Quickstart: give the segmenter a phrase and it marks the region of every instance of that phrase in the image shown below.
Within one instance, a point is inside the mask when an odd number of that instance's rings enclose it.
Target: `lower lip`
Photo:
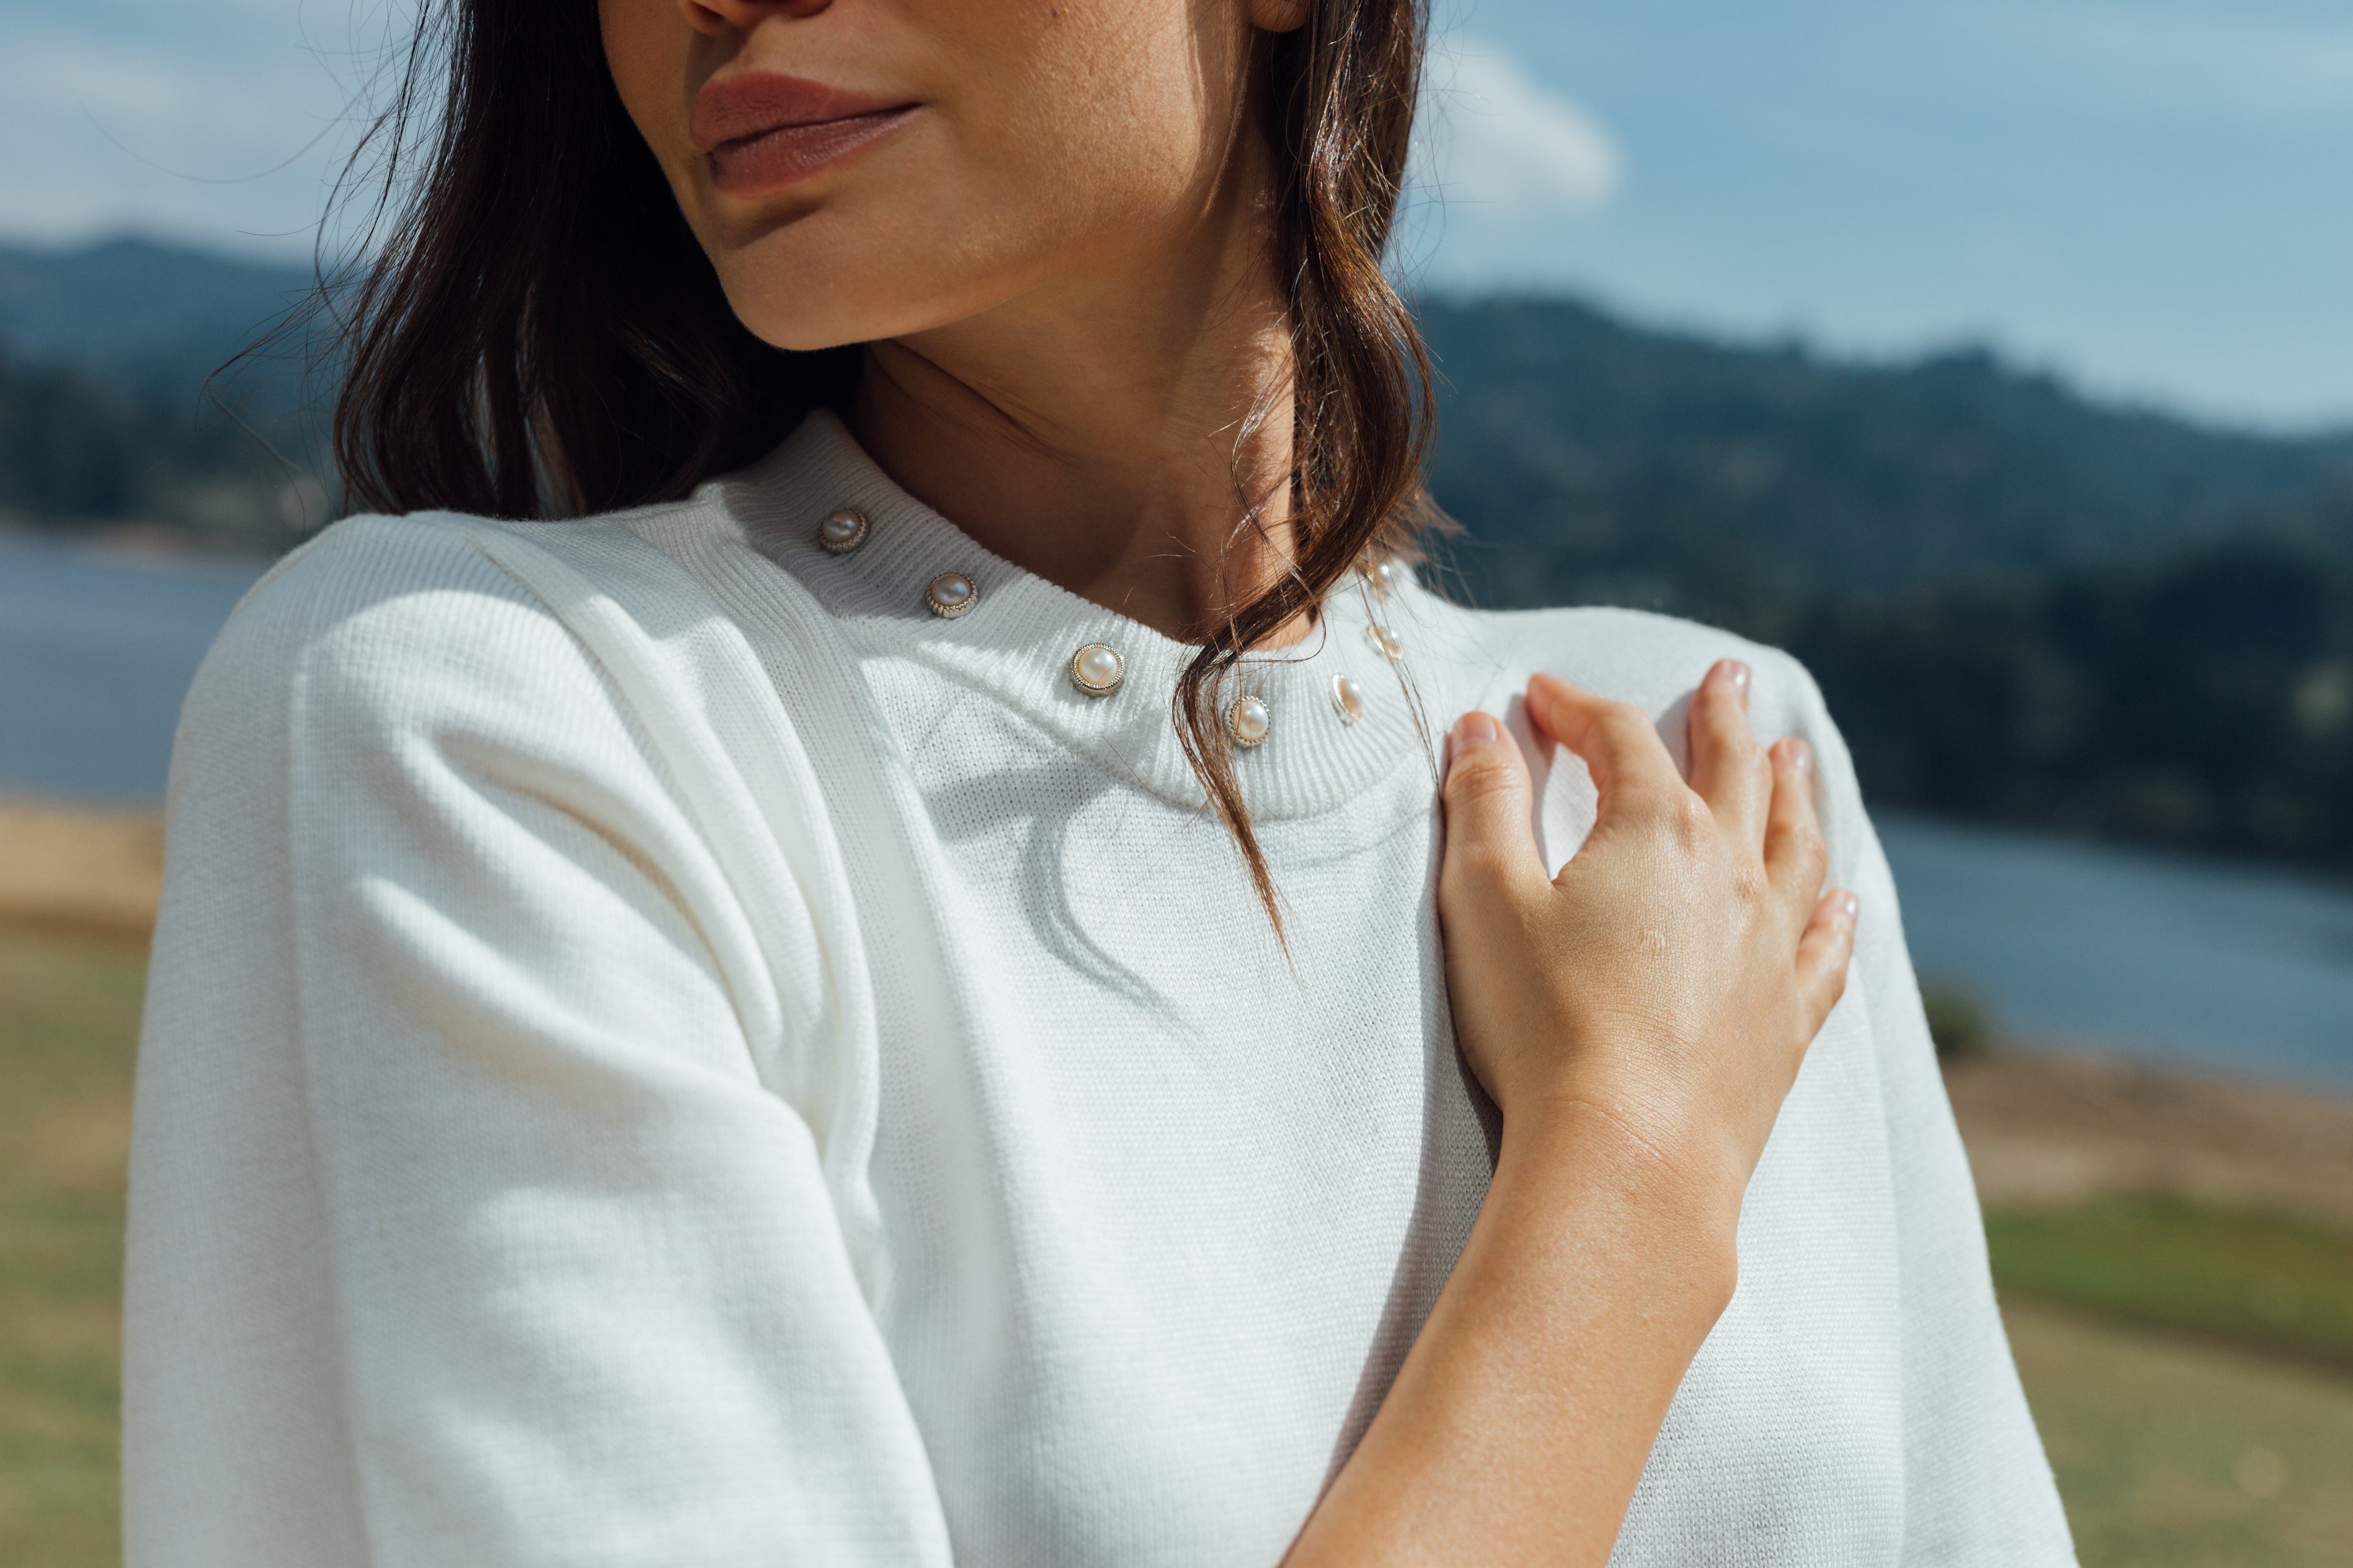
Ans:
[[[786,126],[720,146],[711,155],[714,184],[719,192],[737,197],[758,197],[786,190],[868,146],[901,125],[914,110],[912,105],[892,110],[807,124]]]

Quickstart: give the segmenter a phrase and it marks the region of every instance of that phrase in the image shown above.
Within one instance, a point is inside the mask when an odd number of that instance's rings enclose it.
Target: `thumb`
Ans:
[[[1466,893],[1500,885],[1542,885],[1547,880],[1535,841],[1530,817],[1531,783],[1525,760],[1515,741],[1496,718],[1475,710],[1461,717],[1448,736],[1448,763],[1442,791],[1446,836],[1441,868],[1441,892],[1452,886]]]

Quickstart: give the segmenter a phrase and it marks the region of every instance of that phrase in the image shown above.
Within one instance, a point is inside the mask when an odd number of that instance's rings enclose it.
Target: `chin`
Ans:
[[[696,224],[736,318],[765,343],[800,352],[913,336],[1003,304],[1035,282],[1039,252],[1052,248],[1020,226],[949,204],[902,199],[832,202],[728,234],[719,224]]]
[[[748,330],[771,346],[792,351],[813,351],[899,336],[924,330],[969,311],[948,304],[976,291],[945,261],[953,248],[937,238],[887,238],[892,225],[846,221],[840,215],[822,211],[788,220],[742,244],[714,250],[714,264],[731,307]]]

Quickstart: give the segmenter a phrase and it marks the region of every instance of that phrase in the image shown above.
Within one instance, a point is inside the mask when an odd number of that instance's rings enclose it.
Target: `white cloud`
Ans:
[[[1606,126],[1583,106],[1537,82],[1498,46],[1462,37],[1440,43],[1430,59],[1414,155],[1416,185],[1451,209],[1477,208],[1482,217],[1581,216],[1600,210],[1615,196],[1624,178],[1625,157]]]

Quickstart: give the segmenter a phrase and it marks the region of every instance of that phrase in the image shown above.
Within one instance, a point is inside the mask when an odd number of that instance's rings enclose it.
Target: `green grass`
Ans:
[[[2084,1568],[2343,1568],[2353,1563],[2353,1378],[2164,1333],[2139,1331],[2033,1300],[2005,1298],[2005,1314],[2022,1381],[2059,1483]]]
[[[91,1568],[118,1560],[117,1442],[120,1267],[130,1082],[143,964],[143,953],[126,944],[0,931],[0,1561],[16,1568]]]
[[[2191,1333],[2353,1372],[2353,1237],[2289,1217],[2207,1208],[2168,1197],[2111,1198],[2062,1209],[1989,1215],[1988,1233],[1995,1277],[2005,1291],[2036,1296],[2141,1326]]]

